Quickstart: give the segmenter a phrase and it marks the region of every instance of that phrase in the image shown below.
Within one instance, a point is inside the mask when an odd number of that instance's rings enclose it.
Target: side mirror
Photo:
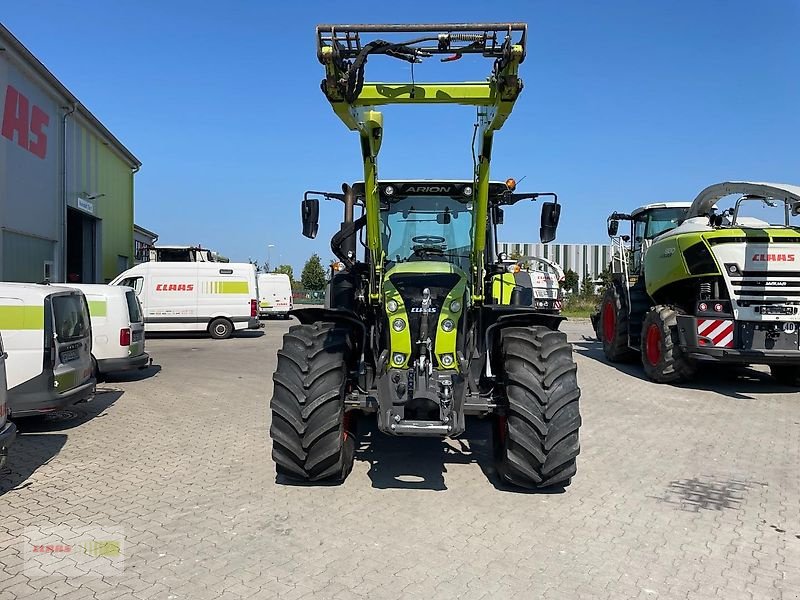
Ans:
[[[560,216],[561,206],[554,201],[548,202],[542,204],[541,218],[540,237],[542,243],[547,243],[552,242],[555,238]]]
[[[302,201],[301,210],[301,215],[303,226],[303,235],[308,238],[313,239],[316,237],[318,231],[319,209],[319,199],[307,199]]]
[[[496,225],[502,225],[504,222],[504,211],[500,206],[496,206],[493,208],[494,212],[494,221]]]
[[[610,220],[607,224],[609,237],[614,237],[617,235],[619,227],[619,220]]]
[[[792,203],[791,208],[791,212],[792,216],[800,216],[800,201]]]

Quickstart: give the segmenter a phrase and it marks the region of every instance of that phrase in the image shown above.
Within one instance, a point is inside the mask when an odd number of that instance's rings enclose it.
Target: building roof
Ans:
[[[132,166],[138,169],[142,165],[141,161],[116,138],[85,105],[60,82],[51,71],[28,50],[5,26],[0,23],[0,52],[5,51],[8,46],[15,52],[43,79],[61,96],[69,103],[74,106],[76,111],[84,117],[103,137],[107,139]]]
[[[159,235],[137,224],[134,224],[134,231],[142,234],[148,237],[157,239]]]

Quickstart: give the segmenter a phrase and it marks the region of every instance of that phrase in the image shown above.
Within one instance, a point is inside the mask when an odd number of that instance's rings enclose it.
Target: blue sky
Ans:
[[[159,233],[163,243],[201,243],[237,260],[265,259],[269,243],[273,265],[280,260],[299,268],[313,251],[329,259],[328,241],[342,217],[339,203],[322,203],[320,235],[314,242],[300,236],[299,202],[305,189],[338,190],[341,182],[361,179],[358,139],[333,114],[318,88],[323,72],[315,57],[314,26],[322,22],[528,21],[530,29],[528,57],[520,70],[526,87],[508,123],[495,137],[493,176],[498,179],[526,176],[521,191],[557,191],[564,205],[558,242],[604,242],[607,213],[653,201],[691,199],[706,185],[731,178],[799,183],[800,179],[800,2],[793,0],[547,2],[523,1],[497,3],[471,0],[403,3],[243,2],[29,0],[2,4],[1,21],[145,163],[136,180],[136,222]],[[393,107],[385,109],[385,134],[379,172],[384,177],[468,178],[471,174],[470,140],[474,111],[456,107]],[[442,65],[435,60],[416,66],[416,80],[479,79],[488,74],[490,62]],[[530,204],[508,211],[502,241],[538,241],[538,206]],[[376,78],[408,81],[407,63],[377,59],[370,62]]]

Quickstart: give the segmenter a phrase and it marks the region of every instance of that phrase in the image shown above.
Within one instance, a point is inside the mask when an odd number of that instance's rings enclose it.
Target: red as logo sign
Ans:
[[[18,145],[42,159],[46,158],[47,148],[47,137],[44,130],[49,124],[50,116],[35,104],[31,110],[28,98],[11,85],[8,85],[6,90],[1,135],[12,141],[16,135]]]
[[[193,284],[156,284],[156,291],[193,291]]]

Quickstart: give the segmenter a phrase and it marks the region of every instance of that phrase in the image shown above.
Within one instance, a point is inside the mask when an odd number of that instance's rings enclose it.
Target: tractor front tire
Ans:
[[[628,347],[628,339],[629,317],[628,310],[616,285],[607,286],[601,303],[597,329],[605,356],[611,362],[619,362],[630,361],[636,354]]]
[[[509,327],[501,332],[500,346],[502,363],[500,371],[505,390],[506,414],[496,416],[494,424],[494,446],[498,473],[504,481],[523,488],[540,489],[568,486],[576,470],[576,458],[580,451],[579,432],[581,421],[579,409],[580,389],[577,383],[577,368],[572,356],[572,351],[564,333],[539,326],[531,327]]]
[[[332,323],[318,322],[311,324],[294,325],[283,337],[283,346],[278,352],[278,366],[273,376],[274,390],[271,403],[272,419],[270,433],[273,443],[272,456],[278,473],[292,479],[305,481],[344,480],[350,472],[354,463],[355,436],[350,424],[354,421],[345,413],[344,398],[347,379],[347,365],[352,349],[348,331]]]
[[[677,308],[667,305],[659,305],[651,308],[644,318],[641,337],[641,358],[645,373],[650,380],[660,383],[668,383],[685,381],[691,379],[696,371],[695,363],[683,354],[679,346],[679,339],[677,321],[678,314],[682,314]]]

